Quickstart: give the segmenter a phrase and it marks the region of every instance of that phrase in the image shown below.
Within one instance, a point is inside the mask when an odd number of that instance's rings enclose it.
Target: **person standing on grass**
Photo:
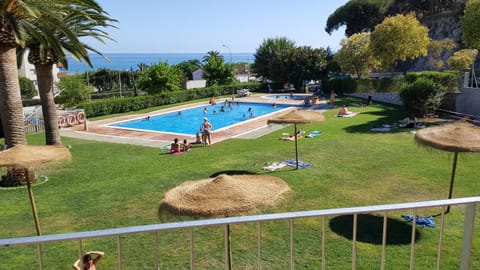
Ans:
[[[203,136],[204,134],[205,146],[212,144],[211,143],[211,135],[213,127],[206,117],[205,116],[202,126]]]
[[[330,97],[329,102],[330,100],[330,107],[333,108],[334,108],[335,98],[337,96],[334,90],[331,90]]]
[[[96,270],[96,265],[104,255],[104,252],[98,251],[89,251],[88,253],[87,251],[83,257],[83,270]],[[77,260],[73,265],[73,269],[76,270],[82,270],[79,265],[80,261],[81,260]],[[92,258],[91,254],[95,254],[97,256],[94,258]]]

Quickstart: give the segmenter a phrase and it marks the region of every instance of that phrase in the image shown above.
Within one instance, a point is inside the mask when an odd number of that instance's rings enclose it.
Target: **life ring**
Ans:
[[[58,126],[61,127],[65,127],[67,123],[66,124],[66,120],[65,116],[62,115],[58,117]]]
[[[72,126],[75,125],[76,121],[76,116],[73,114],[69,114],[68,116],[67,114],[66,122],[68,126]]]
[[[86,119],[86,116],[84,112],[82,111],[81,111],[77,113],[76,118],[77,122],[81,124],[85,123]]]

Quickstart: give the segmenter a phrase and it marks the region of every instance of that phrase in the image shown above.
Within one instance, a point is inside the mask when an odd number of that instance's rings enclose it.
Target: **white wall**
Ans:
[[[186,84],[186,89],[202,88],[206,87],[206,80],[188,80]]]

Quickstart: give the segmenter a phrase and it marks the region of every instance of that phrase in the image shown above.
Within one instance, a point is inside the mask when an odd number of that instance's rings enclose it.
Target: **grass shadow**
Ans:
[[[357,217],[357,241],[371,244],[382,245],[383,216],[377,216],[369,214],[359,214]],[[411,224],[399,221],[395,219],[387,218],[387,225],[386,244],[391,245],[407,245],[411,243],[411,238],[412,228]],[[339,216],[331,219],[329,224],[332,231],[348,239],[353,240],[353,215],[347,215],[345,216]],[[417,229],[415,232],[415,242],[420,241],[421,236]]]
[[[258,174],[257,173],[247,170],[226,170],[224,171],[216,172],[209,177],[213,178],[216,177],[222,174],[233,175],[243,175],[247,174],[252,175]]]

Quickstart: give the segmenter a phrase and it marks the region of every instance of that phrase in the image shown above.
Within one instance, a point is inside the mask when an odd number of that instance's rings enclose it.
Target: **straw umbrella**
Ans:
[[[457,122],[455,123],[447,124],[437,127],[426,128],[418,131],[415,135],[415,142],[438,149],[455,153],[454,157],[451,175],[448,200],[452,198],[453,188],[458,157],[458,153],[463,152],[473,152],[477,153],[480,152],[480,127],[464,122]],[[447,207],[447,214],[451,208]]]
[[[304,124],[322,121],[324,120],[324,115],[319,112],[294,109],[285,113],[275,116],[267,121],[269,123],[288,124],[294,124],[295,147],[296,161],[296,169],[298,169],[298,154],[297,131],[297,124]]]
[[[29,167],[37,166],[50,163],[58,162],[71,159],[71,153],[65,147],[56,145],[35,146],[27,145],[16,145],[16,146],[0,152],[0,167],[24,168],[26,172]],[[30,175],[26,173],[27,188],[36,227],[37,235],[41,235],[41,232],[36,207],[32,189]]]
[[[214,178],[192,181],[187,181],[165,193],[165,197],[160,204],[160,211],[165,210],[171,213],[183,215],[198,216],[233,216],[257,209],[258,207],[273,206],[292,190],[288,186],[282,179],[276,177],[265,175],[230,175],[222,174]],[[226,263],[231,270],[230,237],[230,228],[227,223],[226,229],[227,233],[226,238]]]

